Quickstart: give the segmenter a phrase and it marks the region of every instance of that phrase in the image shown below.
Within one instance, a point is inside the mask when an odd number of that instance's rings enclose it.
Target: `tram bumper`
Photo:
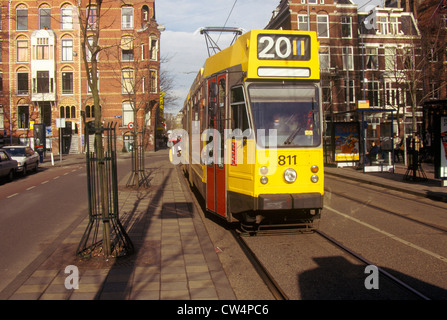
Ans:
[[[297,209],[301,210],[306,209],[323,209],[323,196],[319,193],[301,193],[299,194],[260,194],[258,197],[258,210],[290,210]]]

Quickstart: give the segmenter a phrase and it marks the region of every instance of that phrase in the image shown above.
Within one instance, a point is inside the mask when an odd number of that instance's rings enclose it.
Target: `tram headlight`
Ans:
[[[313,183],[317,183],[319,179],[320,178],[316,175],[312,175],[311,178],[311,180]]]
[[[319,167],[317,165],[313,165],[311,168],[311,172],[315,174],[319,171]]]
[[[296,180],[297,176],[297,174],[295,170],[291,168],[289,168],[284,171],[284,178],[288,183],[292,183]]]
[[[260,174],[264,175],[268,174],[268,167],[264,166],[260,168]]]
[[[267,184],[268,182],[268,178],[266,176],[262,176],[260,179],[260,182],[263,184]]]

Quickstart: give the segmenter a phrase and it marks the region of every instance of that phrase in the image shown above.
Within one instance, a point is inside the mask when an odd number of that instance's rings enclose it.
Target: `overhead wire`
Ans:
[[[229,13],[223,26],[223,28],[225,28],[228,21],[231,15],[238,0],[235,0],[231,9]],[[218,43],[220,38],[222,34],[222,31],[221,31],[218,38],[216,42],[216,44]]]

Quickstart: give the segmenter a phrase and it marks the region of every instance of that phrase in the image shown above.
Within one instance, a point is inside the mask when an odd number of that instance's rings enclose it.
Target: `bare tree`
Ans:
[[[132,113],[131,122],[135,125],[130,129],[133,138],[132,159],[132,173],[127,185],[132,186],[139,187],[147,183],[147,177],[145,176],[144,159],[144,148],[143,141],[145,134],[145,123],[140,123],[138,115],[142,113],[145,115],[150,107],[148,102],[150,99],[149,95],[150,61],[144,57],[140,51],[143,45],[147,45],[146,41],[136,31],[132,33],[128,33],[117,43],[107,51],[107,59],[110,63],[109,69],[113,70],[116,88],[126,97],[127,102],[126,106],[130,107]],[[115,68],[118,64],[119,68]]]
[[[78,9],[79,25],[81,33],[81,48],[85,48],[82,52],[82,58],[86,73],[87,82],[90,89],[94,104],[95,148],[95,153],[99,159],[104,159],[105,152],[102,137],[102,118],[98,85],[98,56],[103,48],[99,45],[101,19],[103,15],[103,0],[97,0],[93,1],[89,0],[87,1],[78,1]],[[103,248],[105,256],[111,256],[111,227],[109,219],[110,214],[108,205],[109,201],[109,195],[107,191],[107,181],[105,163],[101,160],[98,165],[100,186],[100,197],[103,222]]]

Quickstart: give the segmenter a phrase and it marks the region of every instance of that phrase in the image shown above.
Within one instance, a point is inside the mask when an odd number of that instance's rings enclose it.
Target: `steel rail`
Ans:
[[[447,232],[447,228],[442,226],[437,225],[404,215],[400,213],[379,206],[371,203],[367,203],[362,199],[358,199],[352,196],[347,195],[336,191],[325,189],[326,192],[330,192],[335,195],[339,196],[358,203],[371,208],[385,212],[391,215],[405,219],[405,220],[413,222],[426,227],[436,230],[436,231]],[[414,200],[410,199],[412,201],[421,204],[429,206],[434,206],[434,205],[429,204],[421,202],[418,202]],[[401,196],[396,196],[399,197]]]
[[[268,288],[276,300],[289,300],[288,297],[262,263],[257,257],[256,255],[250,248],[237,231],[231,229],[231,232],[236,241],[239,245],[244,253]]]
[[[358,254],[345,246],[341,243],[323,232],[319,230],[314,231],[321,236],[337,246],[364,263],[368,265],[372,265],[376,266],[379,272],[400,286],[411,292],[420,298],[424,300],[431,300],[431,299],[402,281],[394,276],[388,272],[377,266],[373,263]]]

